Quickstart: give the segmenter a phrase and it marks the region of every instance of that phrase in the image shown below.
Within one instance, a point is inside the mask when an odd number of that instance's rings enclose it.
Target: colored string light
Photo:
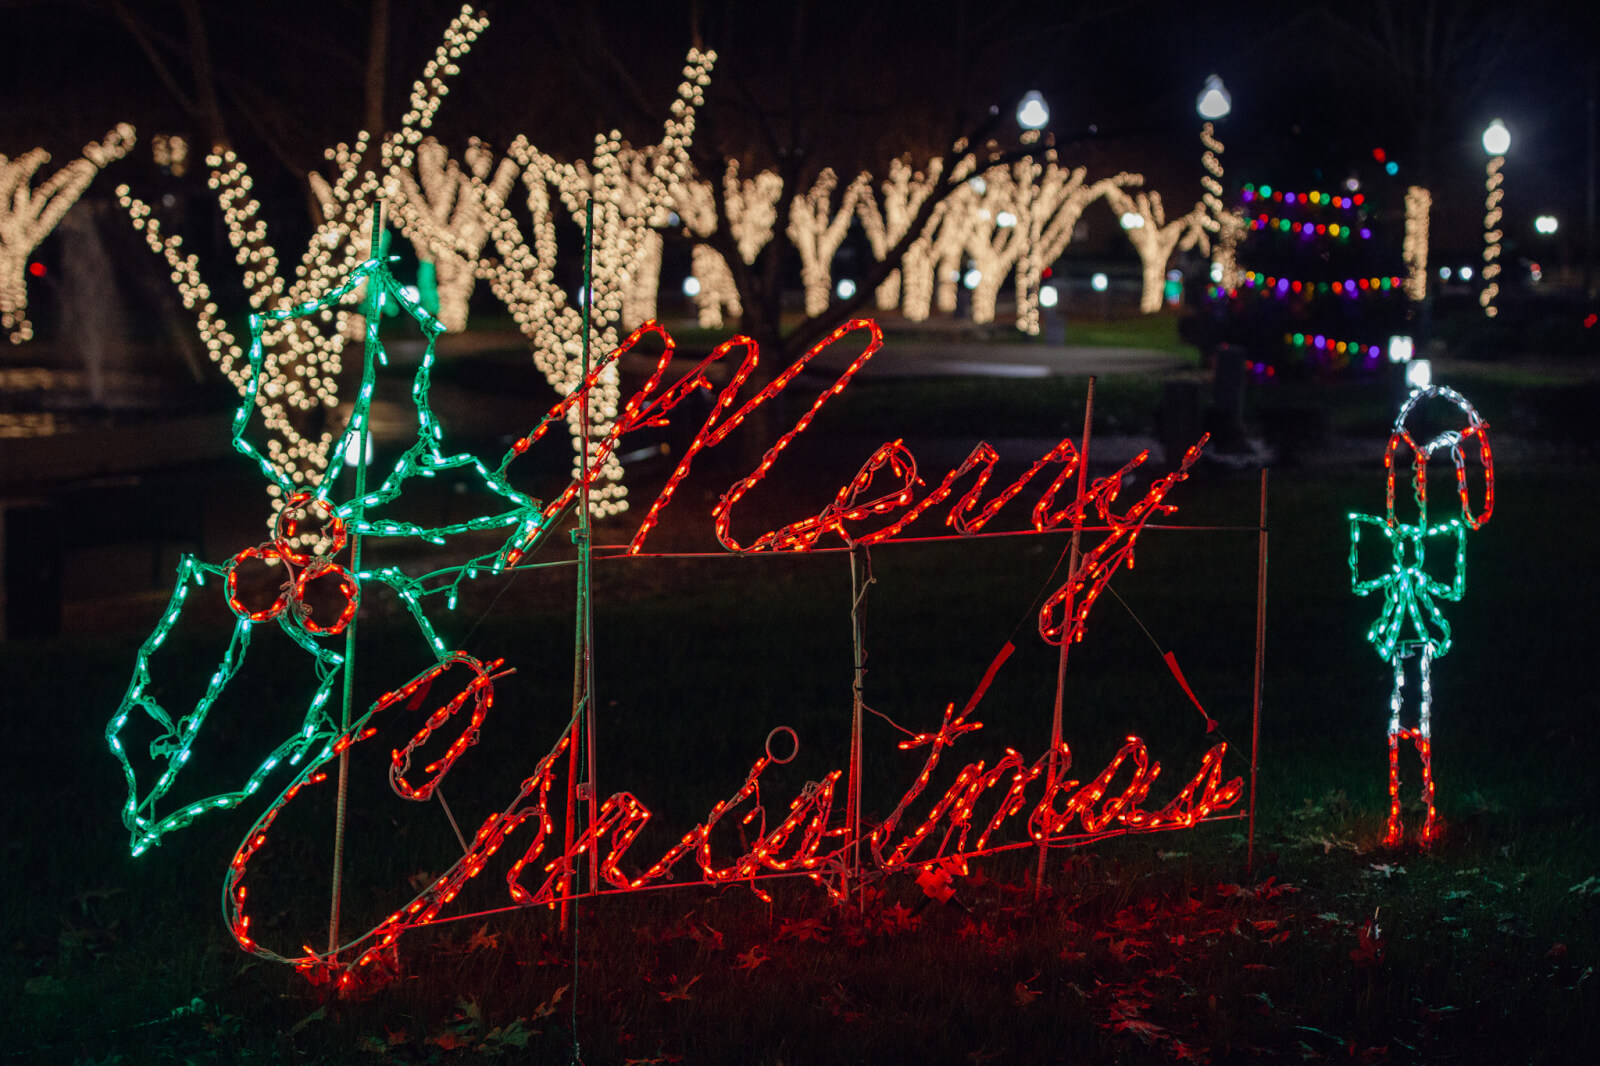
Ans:
[[[1400,408],[1385,453],[1387,507],[1385,516],[1350,513],[1350,566],[1353,591],[1358,595],[1383,594],[1385,608],[1366,636],[1393,671],[1388,734],[1390,803],[1384,844],[1392,847],[1402,841],[1398,759],[1400,743],[1409,741],[1417,748],[1422,767],[1425,819],[1417,839],[1426,846],[1437,837],[1434,777],[1431,764],[1431,663],[1451,648],[1451,629],[1438,603],[1459,601],[1464,593],[1466,536],[1490,520],[1494,505],[1493,464],[1487,434],[1488,426],[1465,398],[1450,388],[1436,386],[1414,392]],[[1454,467],[1460,516],[1429,525],[1426,462],[1440,449],[1449,453]],[[1407,422],[1415,407],[1436,398],[1454,406],[1467,419],[1465,427],[1445,431],[1420,444],[1413,436]],[[1396,457],[1402,445],[1411,451],[1413,497],[1419,517],[1413,525],[1399,521],[1396,509]],[[1381,533],[1389,547],[1387,566],[1375,577],[1362,577],[1360,548],[1364,531]],[[1418,723],[1414,728],[1401,725],[1405,699],[1405,660],[1418,659]],[[1475,513],[1470,498],[1466,445],[1475,442],[1484,480],[1482,507]],[[1443,580],[1430,573],[1427,548],[1436,542],[1452,561]]]
[[[1303,238],[1326,236],[1348,241],[1353,235],[1363,240],[1371,239],[1371,230],[1365,226],[1354,227],[1337,223],[1316,223],[1284,217],[1276,217],[1262,214],[1249,219],[1248,228],[1253,231],[1278,232],[1297,235]]]
[[[1297,192],[1275,189],[1269,185],[1255,185],[1247,182],[1241,188],[1241,198],[1245,203],[1268,202],[1296,205],[1302,208],[1315,207],[1348,210],[1354,210],[1362,207],[1365,201],[1364,194],[1344,195],[1313,190],[1302,192]]]
[[[1408,279],[1397,276],[1379,276],[1328,281],[1312,281],[1286,278],[1255,271],[1246,271],[1242,276],[1243,288],[1264,297],[1305,301],[1321,295],[1332,295],[1352,298],[1367,294],[1389,292],[1408,284]]]
[[[1341,341],[1318,334],[1286,333],[1283,342],[1297,351],[1302,351],[1319,356],[1330,366],[1336,369],[1342,369],[1354,362],[1368,369],[1377,364],[1382,353],[1378,345],[1354,341]]]

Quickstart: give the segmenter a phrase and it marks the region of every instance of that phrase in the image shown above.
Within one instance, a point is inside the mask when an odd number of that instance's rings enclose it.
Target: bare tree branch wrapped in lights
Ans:
[[[689,233],[702,240],[692,249],[692,268],[700,289],[693,296],[700,326],[715,328],[723,325],[723,310],[736,317],[745,313],[734,276],[723,254],[704,241],[719,230],[715,192],[710,181],[694,181],[682,186],[676,207]],[[783,180],[775,171],[765,170],[750,178],[740,178],[738,160],[728,160],[722,177],[726,224],[744,264],[749,267],[774,236],[777,217],[777,204],[783,193]]]
[[[465,155],[466,170],[449,157],[448,149],[430,137],[418,146],[415,172],[397,166],[390,169],[386,200],[394,206],[401,231],[414,245],[420,261],[433,264],[438,292],[438,317],[448,331],[459,332],[466,328],[469,302],[477,277],[477,259],[489,236],[490,222],[481,189],[485,184],[501,202],[508,197],[520,171],[516,161],[505,157],[495,167],[489,149],[474,137]]]
[[[1213,266],[1220,276],[1214,279],[1226,289],[1238,288],[1238,270],[1235,249],[1244,231],[1243,221],[1238,215],[1224,206],[1221,180],[1224,174],[1220,159],[1225,147],[1216,137],[1213,122],[1207,121],[1202,126],[1201,139],[1204,150],[1202,162],[1207,174],[1202,178],[1203,193],[1202,200],[1205,210],[1205,228],[1213,235],[1212,244]]]
[[[339,406],[337,379],[346,342],[364,336],[364,320],[348,309],[324,309],[315,316],[275,319],[262,340],[263,360],[254,372],[222,319],[194,255],[184,255],[181,236],[164,234],[151,209],[123,185],[116,194],[153,251],[167,259],[184,306],[196,315],[198,328],[210,355],[242,396],[252,387],[267,432],[266,457],[284,481],[298,487],[316,487],[326,471],[335,433],[319,424],[318,412]],[[220,148],[208,157],[211,187],[216,191],[236,260],[245,269],[244,284],[251,307],[259,312],[320,300],[368,257],[372,246],[373,206],[383,194],[377,171],[370,165],[371,137],[363,131],[351,145],[339,144],[324,153],[336,168],[332,182],[314,172],[308,180],[324,215],[289,283],[278,273],[279,259],[269,239],[247,167],[231,150]],[[487,19],[464,7],[445,29],[444,38],[414,88],[401,130],[377,146],[384,168],[409,166],[446,93],[445,77],[459,73],[456,63],[487,25]],[[282,491],[275,479],[267,489],[282,505]]]
[[[82,157],[67,164],[39,185],[29,188],[33,176],[51,158],[46,150],[35,148],[13,159],[0,153],[0,329],[8,330],[11,342],[16,345],[32,338],[33,330],[27,317],[26,258],[51,231],[82,194],[98,171],[123,156],[132,146],[136,137],[132,125],[118,124],[102,140],[85,145]]]
[[[1197,205],[1186,214],[1167,222],[1160,193],[1140,190],[1133,198],[1119,187],[1106,192],[1108,203],[1121,218],[1124,231],[1140,256],[1142,267],[1141,313],[1149,314],[1160,310],[1167,265],[1174,251],[1199,247],[1209,252],[1209,238],[1205,223],[1205,205]]]
[[[839,179],[831,168],[823,168],[813,188],[791,199],[787,234],[800,255],[806,314],[813,316],[823,314],[830,300],[832,263],[856,212],[856,203],[870,189],[871,175],[863,172],[846,188],[836,211],[830,204]]]
[[[1405,290],[1408,300],[1420,303],[1426,296],[1429,243],[1429,217],[1431,209],[1431,195],[1427,189],[1417,186],[1409,186],[1405,198],[1405,229],[1402,252],[1407,271]]]
[[[687,148],[693,136],[695,109],[702,105],[716,53],[691,49],[661,143],[643,151],[628,147],[617,130],[597,137],[593,163],[562,164],[519,136],[508,153],[521,166],[532,223],[532,248],[502,198],[478,180],[480,194],[494,216],[490,232],[501,259],[480,264],[497,296],[506,303],[533,349],[535,364],[563,397],[582,386],[583,315],[554,281],[553,267],[557,251],[553,194],[574,217],[581,217],[591,196],[595,204],[590,319],[594,346],[614,349],[636,259],[648,245],[653,226],[663,223],[668,204],[680,197],[690,175]],[[608,364],[595,386],[586,390],[587,414],[573,404],[566,412],[576,451],[583,447],[581,424],[587,419],[590,456],[603,464],[602,478],[590,495],[590,509],[599,516],[627,510],[621,467],[613,453],[599,449],[617,418],[620,387],[615,364]]]
[[[1123,172],[1085,185],[1086,168],[1064,169],[1058,167],[1054,159],[1047,157],[1043,174],[1037,184],[1038,194],[1029,211],[1031,238],[1026,253],[1017,260],[1017,329],[1036,335],[1039,330],[1038,294],[1042,279],[1042,270],[1061,256],[1070,242],[1078,222],[1087,206],[1115,189],[1142,184],[1142,175]]]
[[[879,187],[884,201],[881,211],[869,187],[856,200],[857,213],[875,259],[882,263],[889,249],[904,237],[921,206],[938,183],[944,161],[938,157],[930,160],[926,171],[915,171],[906,159],[898,158],[890,162],[888,177]],[[901,271],[896,269],[877,288],[875,294],[877,307],[882,310],[894,309],[901,302]],[[920,246],[923,257],[927,254],[925,244]]]

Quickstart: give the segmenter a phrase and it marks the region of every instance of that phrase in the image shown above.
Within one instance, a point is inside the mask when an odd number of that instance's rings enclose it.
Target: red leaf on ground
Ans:
[[[702,975],[697,974],[681,984],[668,991],[658,992],[663,1001],[683,1000],[687,1001],[692,998],[688,991],[693,984],[699,980]]]
[[[801,941],[810,940],[815,940],[819,942],[826,942],[828,938],[826,926],[820,919],[811,918],[795,921],[785,920],[780,927],[778,939],[782,940],[791,937]]]
[[[1125,1032],[1136,1036],[1149,1046],[1166,1037],[1166,1031],[1161,1027],[1145,1020],[1137,1018],[1127,1017],[1117,1020],[1112,1027],[1114,1032]]]

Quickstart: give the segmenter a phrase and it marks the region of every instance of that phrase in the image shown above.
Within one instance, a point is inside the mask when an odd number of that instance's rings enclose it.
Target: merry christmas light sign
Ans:
[[[1110,475],[1089,480],[1077,445],[1061,440],[1007,486],[985,497],[1000,457],[984,443],[930,487],[918,477],[915,457],[901,440],[881,445],[821,511],[744,540],[733,532],[734,514],[831,398],[842,392],[884,343],[873,321],[848,321],[758,390],[749,385],[761,358],[755,341],[735,336],[663,388],[676,351],[669,333],[651,321],[606,355],[494,464],[446,447],[447,434],[429,404],[429,386],[440,322],[415,303],[376,254],[327,297],[252,317],[251,364],[260,369],[262,336],[276,321],[322,313],[360,293],[366,334],[364,378],[339,452],[361,454],[378,370],[388,362],[379,334],[378,302],[393,300],[419,325],[426,343],[410,389],[417,416],[416,440],[374,485],[364,464],[333,473],[312,491],[295,486],[249,441],[254,389],[248,389],[233,424],[233,442],[287,498],[266,542],[241,548],[220,565],[184,557],[170,604],[139,652],[132,679],[105,732],[129,788],[122,815],[135,856],[206,813],[243,806],[272,781],[278,796],[266,803],[228,862],[222,897],[227,923],[240,947],[326,980],[389,967],[397,941],[409,930],[448,918],[462,888],[485,873],[504,882],[509,906],[563,905],[575,899],[663,884],[750,882],[773,876],[808,876],[841,901],[857,883],[899,872],[960,871],[970,858],[1008,848],[1060,845],[1126,832],[1190,827],[1239,803],[1242,779],[1224,780],[1225,742],[1213,745],[1169,800],[1148,799],[1162,767],[1132,735],[1106,766],[1083,780],[1067,778],[1072,756],[1065,742],[1031,759],[1010,748],[993,764],[967,763],[937,800],[924,800],[937,768],[961,737],[982,728],[973,712],[1013,647],[1007,643],[964,706],[950,705],[936,727],[899,745],[926,752],[922,768],[887,819],[864,825],[859,815],[859,773],[834,770],[808,785],[768,825],[762,775],[783,758],[768,745],[728,795],[646,867],[630,850],[653,814],[646,802],[626,791],[585,798],[576,755],[588,707],[579,707],[502,807],[462,836],[462,854],[424,886],[397,889],[398,906],[372,928],[347,939],[336,932],[326,950],[267,945],[251,927],[251,887],[278,819],[306,790],[325,785],[352,747],[369,742],[396,707],[429,708],[427,718],[389,758],[389,784],[401,799],[428,803],[456,765],[506,754],[473,749],[494,706],[496,682],[514,670],[515,648],[494,649],[493,658],[446,644],[434,623],[467,584],[525,566],[573,511],[628,433],[664,423],[683,401],[703,390],[715,397],[696,435],[622,551],[639,554],[699,455],[718,445],[832,346],[852,345],[856,353],[842,372],[768,448],[754,469],[727,489],[710,514],[715,538],[728,553],[795,553],[842,545],[858,551],[893,541],[935,511],[955,538],[979,532],[1030,485],[1042,486],[1027,518],[1033,533],[1063,530],[1098,539],[1042,599],[1036,630],[1052,645],[1082,640],[1091,610],[1152,520],[1176,509],[1166,498],[1197,462],[1204,438],[1137,498],[1117,506],[1127,476],[1147,461],[1144,452]],[[305,652],[314,678],[301,720],[240,781],[195,800],[176,804],[168,798],[221,694],[237,679],[257,626],[275,625]],[[515,465],[631,351],[653,336],[663,349],[647,379],[622,406],[577,476],[544,501],[514,486]],[[355,632],[362,603],[389,594],[405,607],[435,661],[361,710],[350,705]],[[231,640],[199,697],[188,707],[169,707],[149,666],[189,603],[202,594],[221,598],[234,619]],[[411,485],[447,472],[476,479],[495,507],[451,524],[427,527],[391,514]],[[400,538],[446,547],[454,534],[503,533],[498,549],[420,575],[362,563],[362,542]],[[130,752],[132,725],[152,726],[154,781],[143,781]],[[712,831],[730,818],[745,826],[743,850],[726,852]],[[724,385],[714,388],[707,371],[737,359]],[[557,833],[558,810],[568,819],[568,834]],[[572,828],[586,798],[591,814]],[[420,756],[429,742],[443,754]]]

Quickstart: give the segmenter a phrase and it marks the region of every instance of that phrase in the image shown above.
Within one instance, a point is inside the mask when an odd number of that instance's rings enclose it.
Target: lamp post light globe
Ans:
[[[1231,96],[1218,75],[1212,73],[1207,78],[1201,91],[1197,98],[1197,111],[1202,118],[1209,120],[1217,120],[1225,117],[1231,112]]]
[[[1049,107],[1042,94],[1036,90],[1030,90],[1023,97],[1019,103],[1016,114],[1018,125],[1027,130],[1039,130],[1048,124],[1050,115]]]
[[[1482,143],[1485,150],[1490,156],[1504,155],[1508,151],[1510,143],[1510,134],[1503,121],[1497,118],[1493,120],[1485,130],[1482,137]]]

